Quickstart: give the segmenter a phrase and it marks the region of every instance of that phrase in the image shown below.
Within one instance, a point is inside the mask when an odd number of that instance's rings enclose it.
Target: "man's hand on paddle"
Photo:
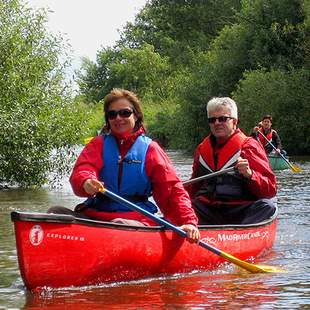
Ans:
[[[99,190],[103,187],[103,183],[96,179],[88,179],[84,182],[83,187],[83,188],[87,194],[92,195],[94,195],[99,192]]]
[[[251,169],[250,168],[248,160],[243,158],[239,157],[235,166],[235,167],[241,175],[242,174],[245,178],[250,179],[252,177],[252,173],[253,173]]]
[[[197,227],[191,224],[185,224],[179,227],[187,233],[187,237],[189,241],[189,242],[194,243],[198,242],[200,238],[200,233]]]

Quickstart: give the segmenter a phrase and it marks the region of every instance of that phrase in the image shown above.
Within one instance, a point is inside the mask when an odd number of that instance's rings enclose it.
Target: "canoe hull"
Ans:
[[[282,157],[274,155],[268,155],[269,162],[272,169],[275,170],[283,170],[288,169],[288,165]]]
[[[31,290],[38,288],[47,287],[57,288],[61,287],[93,285],[117,281],[125,281],[158,275],[190,272],[194,270],[209,270],[215,268],[224,262],[223,258],[187,241],[173,232],[159,227],[129,227],[124,225],[87,220],[77,219],[71,216],[33,213],[12,212],[12,219],[14,223],[18,260],[22,278],[27,288]],[[271,249],[275,238],[277,221],[275,216],[272,220],[257,226],[200,226],[202,240],[212,245],[243,260],[252,260],[256,257],[263,255]]]

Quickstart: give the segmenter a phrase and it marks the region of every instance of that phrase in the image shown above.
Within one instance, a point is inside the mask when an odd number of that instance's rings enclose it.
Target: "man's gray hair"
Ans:
[[[208,118],[211,111],[214,111],[220,108],[225,107],[229,109],[231,114],[230,116],[236,119],[238,119],[238,111],[237,106],[234,100],[228,97],[213,97],[207,104],[207,112]]]

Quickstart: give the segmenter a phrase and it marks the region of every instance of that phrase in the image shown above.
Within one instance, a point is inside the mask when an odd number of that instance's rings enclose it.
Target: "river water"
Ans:
[[[308,210],[310,203],[310,158],[306,160],[298,160],[294,162],[302,169],[302,173],[294,173],[289,169],[277,173],[278,185],[279,222],[275,244],[272,252],[258,263],[267,264],[282,267],[286,273],[250,274],[241,271],[231,265],[226,265],[215,271],[209,272],[203,272],[140,280],[123,283],[115,283],[98,287],[88,287],[45,291],[40,294],[33,294],[25,290],[18,268],[13,228],[10,218],[10,212],[15,210],[45,212],[50,206],[57,205],[72,207],[82,200],[73,195],[66,178],[63,182],[63,187],[59,189],[52,189],[46,188],[34,190],[8,189],[0,192],[0,309],[113,309],[204,309],[208,308],[217,309],[310,309],[310,289],[309,272],[310,268],[309,233],[310,218]],[[175,165],[179,174],[184,181],[190,176],[192,159],[177,152],[169,152],[170,157]]]

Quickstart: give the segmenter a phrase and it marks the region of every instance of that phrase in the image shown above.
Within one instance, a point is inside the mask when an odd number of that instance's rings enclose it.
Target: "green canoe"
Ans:
[[[269,154],[268,156],[271,168],[274,170],[284,170],[289,168],[288,165],[282,157],[275,155]],[[285,158],[288,159],[288,157]]]

